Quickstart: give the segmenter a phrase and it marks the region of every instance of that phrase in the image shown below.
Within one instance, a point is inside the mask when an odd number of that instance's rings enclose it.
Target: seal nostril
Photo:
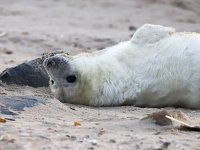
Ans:
[[[54,60],[51,58],[49,58],[46,63],[46,66],[49,67],[56,65],[55,64]]]
[[[57,61],[53,58],[50,58],[48,59],[47,59],[46,63],[45,63],[47,67],[53,67],[57,65],[55,64],[59,62],[55,62]]]
[[[52,56],[54,57],[51,57],[47,59],[45,64],[46,64],[47,67],[57,67],[65,63],[62,62],[65,62],[63,58],[62,60],[62,58],[57,56]]]
[[[54,81],[52,80],[50,80],[51,84],[54,84]]]
[[[50,69],[51,68],[65,68],[69,65],[68,60],[68,59],[63,56],[51,56],[53,57],[46,58],[44,63],[45,67]]]

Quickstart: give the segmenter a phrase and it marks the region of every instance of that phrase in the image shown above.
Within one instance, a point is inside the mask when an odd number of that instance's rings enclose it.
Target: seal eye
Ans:
[[[51,84],[54,84],[54,81],[52,80],[50,80]]]
[[[67,76],[66,80],[68,81],[66,82],[72,83],[76,81],[77,77],[74,75],[69,75],[70,76]]]

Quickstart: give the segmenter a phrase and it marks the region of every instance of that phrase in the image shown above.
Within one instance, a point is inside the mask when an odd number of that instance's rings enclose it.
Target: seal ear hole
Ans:
[[[54,84],[54,81],[52,80],[50,80],[51,84]]]
[[[67,82],[70,83],[74,83],[77,79],[78,78],[74,75],[70,75],[66,77]]]

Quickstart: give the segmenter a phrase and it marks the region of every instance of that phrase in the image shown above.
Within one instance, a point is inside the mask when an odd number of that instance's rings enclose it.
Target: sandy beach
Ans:
[[[134,0],[41,0],[0,0],[0,72],[6,69],[34,59],[40,57],[43,53],[58,50],[62,50],[73,55],[83,52],[93,52],[115,44],[125,40],[129,40],[137,29],[145,23],[157,24],[176,28],[177,31],[200,32],[200,0],[142,0],[138,1]],[[60,102],[51,95],[49,88],[45,87],[35,88],[27,86],[9,85],[0,82],[0,117],[8,118],[6,123],[0,123],[0,150],[11,150],[15,149],[36,150],[59,150],[63,149],[82,150],[120,149],[125,150],[139,149],[154,150],[162,150],[169,149],[176,150],[199,149],[200,145],[200,132],[190,131],[182,131],[171,125],[165,126],[160,126],[149,120],[143,121],[140,119],[152,113],[162,110],[173,111],[181,111],[188,115],[191,119],[200,123],[200,110],[194,110],[179,108],[141,108],[132,106],[110,107],[100,107],[100,108],[69,104],[64,104]],[[20,106],[20,109],[16,109],[15,105]]]

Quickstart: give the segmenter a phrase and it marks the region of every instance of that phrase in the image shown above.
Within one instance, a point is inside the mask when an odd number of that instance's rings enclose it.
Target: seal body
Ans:
[[[194,33],[181,33],[177,32],[172,28],[155,25],[146,24],[137,30],[130,41],[123,42],[111,47],[105,49],[101,51],[88,54],[86,53],[73,56],[62,54],[58,54],[48,58],[44,61],[44,65],[50,77],[50,87],[52,92],[61,102],[65,102],[95,106],[107,106],[128,105],[132,105],[144,107],[164,107],[168,106],[194,108],[200,108],[200,34]]]

